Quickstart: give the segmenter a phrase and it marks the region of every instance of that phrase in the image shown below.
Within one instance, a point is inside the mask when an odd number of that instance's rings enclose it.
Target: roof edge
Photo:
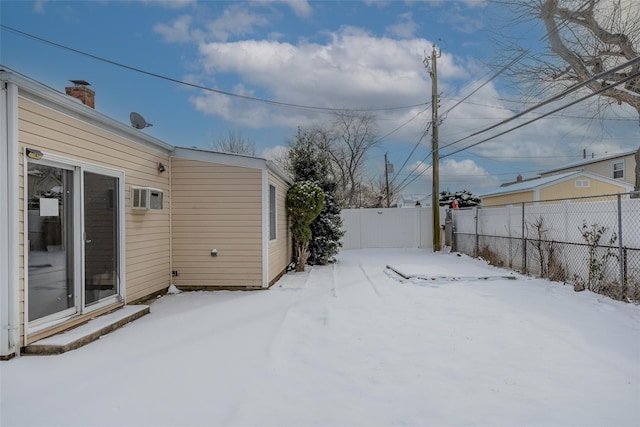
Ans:
[[[629,191],[633,191],[634,186],[624,181],[614,179],[604,176],[585,171],[575,171],[559,174],[536,178],[539,179],[549,179],[548,181],[529,187],[512,189],[508,191],[496,191],[478,196],[482,198],[514,194],[529,191],[534,191],[537,189],[542,189],[557,183],[568,180],[577,176],[584,176],[611,184],[620,186],[625,188]],[[531,180],[527,183],[534,184],[536,180]],[[511,187],[502,187],[508,189]]]
[[[292,179],[273,162],[273,161],[258,157],[240,154],[219,152],[197,148],[179,147],[175,147],[171,154],[172,157],[188,160],[202,161],[203,162],[250,168],[270,171],[291,185]]]
[[[170,152],[176,147],[161,140],[146,134],[96,110],[77,102],[76,100],[61,92],[12,70],[0,63],[0,81],[7,83],[13,83],[18,86],[19,94],[29,94],[28,99],[38,102],[50,108],[56,109],[71,116],[84,121],[94,126],[103,128],[113,133],[137,143],[143,142],[162,151]]]

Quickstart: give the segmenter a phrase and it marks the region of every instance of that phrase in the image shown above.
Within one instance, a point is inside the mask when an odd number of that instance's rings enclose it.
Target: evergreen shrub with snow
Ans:
[[[337,253],[342,245],[340,241],[344,234],[342,229],[341,208],[341,203],[336,194],[337,185],[332,177],[330,162],[325,150],[322,150],[322,144],[321,139],[316,133],[299,130],[295,142],[291,147],[289,154],[291,171],[295,181],[312,181],[324,191],[325,196],[323,209],[318,216],[310,225],[312,238],[309,242],[309,257],[307,262],[312,265],[322,265],[330,262]]]
[[[294,255],[296,263],[296,271],[303,271],[308,259],[309,253],[308,246],[313,234],[309,226],[314,219],[319,215],[324,205],[324,200],[325,196],[323,190],[311,181],[299,181],[288,189],[286,202],[287,210],[291,223],[291,228],[294,246]]]

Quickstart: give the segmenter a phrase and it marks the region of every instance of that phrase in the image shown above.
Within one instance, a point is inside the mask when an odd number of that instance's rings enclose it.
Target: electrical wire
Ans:
[[[483,87],[495,79],[512,66],[516,63],[520,61],[524,56],[528,55],[529,51],[527,50],[520,54],[520,55],[504,66],[483,83],[462,99],[460,100],[450,108],[445,111],[442,115],[444,120],[448,113],[464,102],[476,93]]]
[[[615,67],[597,74],[586,80],[569,88],[564,91],[533,106],[515,115],[465,137],[440,147],[440,149],[446,148],[453,145],[468,139],[486,132],[504,124],[508,123],[526,114],[551,103],[559,100],[572,93],[597,80],[619,71],[630,66],[640,63],[640,56]],[[616,82],[596,92],[601,93],[620,84],[620,82]],[[549,113],[544,113],[535,120],[551,115]],[[555,113],[567,107],[566,106],[552,111]],[[623,81],[630,81],[629,76]],[[573,106],[576,102],[569,104]],[[580,98],[582,100],[587,98]]]
[[[640,76],[640,72],[638,72],[599,90],[591,93],[585,96],[553,110],[540,116],[530,120],[512,128],[506,130],[500,133],[484,139],[475,143],[439,157],[440,159],[448,157],[496,138],[511,132],[522,127],[532,123],[545,117],[567,108],[594,96],[598,95],[614,87],[636,78]]]
[[[587,99],[600,94],[614,87],[636,78],[640,76],[640,72],[634,73],[636,74],[631,75],[597,91],[589,93],[589,94],[537,117],[515,127],[506,130],[500,133],[484,139],[471,145],[446,154],[438,157],[441,159],[448,157],[491,140],[525,126],[550,115],[574,105]],[[410,181],[396,190],[399,191],[405,188],[426,172],[431,166],[415,176],[411,181]],[[615,68],[606,73],[611,73],[616,71]],[[433,154],[433,150],[423,161]],[[639,57],[629,62],[640,60],[640,57]],[[540,105],[547,105],[546,100]],[[416,167],[414,171],[418,168]]]
[[[81,55],[122,68],[149,76],[186,86],[227,96],[254,102],[258,102],[275,106],[318,111],[337,112],[344,111],[367,112],[376,112],[402,110],[424,106],[430,103],[423,103],[405,106],[374,108],[335,108],[298,104],[282,102],[266,99],[237,94],[212,88],[205,86],[188,82],[141,69],[95,55],[48,40],[19,30],[0,23],[0,29],[11,32],[27,38]]]

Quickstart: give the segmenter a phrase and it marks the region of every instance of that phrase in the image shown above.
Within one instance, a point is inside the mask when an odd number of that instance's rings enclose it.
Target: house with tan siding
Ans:
[[[624,181],[612,179],[589,172],[576,171],[562,173],[526,180],[518,181],[486,193],[479,196],[483,207],[520,203],[536,203],[546,200],[557,200],[580,197],[626,193],[633,191],[634,186]]]
[[[266,159],[175,147],[107,116],[94,109],[95,95],[86,82],[76,81],[64,94],[14,72],[0,70],[0,247],[0,358],[7,358],[31,344],[106,313],[166,291],[172,283],[181,288],[265,289],[283,273],[291,259],[291,247],[284,200],[291,179]]]
[[[636,184],[636,153],[640,151],[640,146],[638,150],[634,150],[611,155],[587,158],[551,169],[541,173],[542,177],[568,172],[581,171],[589,172],[609,178],[626,182],[632,185]]]

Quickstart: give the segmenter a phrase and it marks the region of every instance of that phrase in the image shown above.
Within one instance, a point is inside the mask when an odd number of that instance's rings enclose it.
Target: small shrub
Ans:
[[[311,181],[299,181],[289,188],[287,195],[287,210],[291,223],[291,228],[294,245],[294,256],[296,260],[296,271],[303,271],[309,256],[308,244],[312,237],[310,225],[313,221],[320,213],[324,205],[324,194],[323,190]]]
[[[491,265],[498,266],[503,266],[503,262],[501,261],[500,257],[496,252],[492,251],[488,245],[480,248],[478,252],[478,257],[486,261]]]

